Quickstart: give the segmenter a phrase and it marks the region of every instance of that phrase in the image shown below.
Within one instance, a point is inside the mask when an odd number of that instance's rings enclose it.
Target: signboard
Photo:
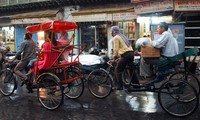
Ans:
[[[173,8],[173,0],[163,0],[161,1],[153,1],[137,4],[135,4],[134,7],[136,14],[142,14],[146,13],[159,12],[173,10],[174,6]]]
[[[131,4],[132,3],[145,2],[150,0],[131,0]]]
[[[86,15],[72,16],[72,21],[77,22],[83,22],[98,21],[106,21],[110,19],[111,21],[111,17],[109,17],[109,14],[89,14],[91,15]]]
[[[126,13],[114,13],[113,16],[113,21],[119,21],[128,20],[132,20],[137,18],[137,14],[136,16],[135,12],[128,12]]]
[[[28,24],[37,23],[41,23],[48,22],[54,20],[52,17],[52,19],[48,18],[26,18],[22,19],[12,19],[11,22],[13,24]]]
[[[200,1],[198,0],[176,0],[174,1],[175,7],[175,11],[200,11]]]

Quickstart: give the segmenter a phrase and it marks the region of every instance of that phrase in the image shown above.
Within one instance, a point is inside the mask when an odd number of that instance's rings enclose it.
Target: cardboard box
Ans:
[[[151,57],[149,58],[154,57],[160,57],[160,49],[155,48],[152,46],[150,47],[141,47],[141,56],[144,57]]]

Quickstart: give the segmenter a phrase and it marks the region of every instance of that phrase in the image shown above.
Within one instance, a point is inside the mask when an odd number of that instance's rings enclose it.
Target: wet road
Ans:
[[[170,115],[164,112],[158,103],[157,97],[157,93],[145,92],[136,92],[128,94],[123,91],[113,91],[110,96],[105,99],[98,99],[94,97],[86,89],[83,95],[79,99],[71,100],[65,97],[63,105],[59,109],[52,111],[47,110],[41,106],[36,96],[36,92],[28,94],[25,87],[21,88],[19,87],[16,93],[9,97],[5,97],[0,94],[0,120],[135,120],[133,119],[141,120],[181,120],[200,120],[200,106],[196,112],[189,116],[184,118],[177,118]]]

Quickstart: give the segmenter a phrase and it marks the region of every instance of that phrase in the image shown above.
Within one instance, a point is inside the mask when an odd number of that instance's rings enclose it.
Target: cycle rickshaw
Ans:
[[[191,48],[193,49],[189,49],[182,53],[170,58],[168,58],[161,60],[158,66],[157,75],[156,79],[145,84],[141,85],[137,84],[133,84],[130,77],[134,77],[134,79],[140,79],[139,76],[138,69],[139,65],[135,65],[131,66],[133,70],[133,75],[128,78],[129,80],[125,78],[123,78],[124,84],[123,86],[125,91],[130,92],[142,92],[140,91],[149,92],[157,92],[158,94],[158,101],[164,111],[174,116],[182,117],[185,116],[192,114],[198,108],[199,104],[199,94],[200,84],[197,78],[193,76],[190,72],[185,66],[185,70],[180,72],[176,72],[172,71],[171,66],[176,65],[179,61],[183,61],[185,65],[186,63],[186,58],[194,55],[195,56],[192,62],[194,62],[199,51],[198,48]],[[89,90],[95,97],[100,98],[104,98],[110,95],[110,94],[112,90],[113,82],[113,77],[114,73],[112,64],[108,62],[109,67],[110,66],[108,70],[102,68],[94,70],[89,74],[88,79],[88,86]],[[164,80],[164,79],[169,76],[169,80]],[[125,77],[127,77],[126,74]]]
[[[82,79],[82,75],[80,69],[79,57],[77,56],[76,58],[70,57],[70,55],[74,55],[76,49],[80,50],[80,46],[79,45],[75,45],[74,39],[73,38],[69,45],[65,46],[63,47],[65,48],[54,49],[53,47],[49,50],[44,52],[45,55],[45,52],[51,55],[55,52],[58,52],[58,56],[57,57],[53,59],[52,57],[46,58],[49,60],[53,61],[49,67],[48,65],[48,68],[40,70],[37,67],[36,71],[32,72],[29,75],[29,80],[33,83],[29,87],[37,89],[37,96],[39,100],[43,107],[47,109],[52,110],[56,109],[62,105],[64,95],[70,98],[77,98],[81,96],[84,90],[84,84]],[[53,21],[49,22],[35,25],[29,26],[26,27],[26,31],[29,33],[36,33],[42,31],[50,31],[54,33],[58,33],[62,31],[70,31],[74,33],[75,33],[75,31],[78,27],[74,22],[60,21]],[[13,71],[12,69],[14,68],[5,68],[0,74],[0,90],[3,95],[7,96],[12,95],[17,88],[17,82]],[[65,50],[69,51],[69,60],[61,63],[59,59],[62,54]],[[77,70],[75,71],[71,68],[76,65]]]

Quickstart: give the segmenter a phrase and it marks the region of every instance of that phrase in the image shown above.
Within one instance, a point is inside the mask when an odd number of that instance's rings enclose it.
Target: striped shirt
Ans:
[[[123,54],[128,51],[133,51],[131,44],[129,47],[128,47],[122,38],[118,35],[117,35],[113,38],[114,44],[113,53],[113,57],[115,57],[119,55]]]

